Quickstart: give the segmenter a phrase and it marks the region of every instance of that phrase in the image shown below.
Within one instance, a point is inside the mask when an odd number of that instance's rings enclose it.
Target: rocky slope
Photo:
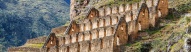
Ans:
[[[190,10],[191,8],[186,6],[191,6],[190,3],[191,3],[190,0],[169,0],[169,8],[171,8],[168,16],[164,19],[161,19],[159,25],[159,27],[157,28],[150,28],[150,29],[145,31],[147,35],[145,36],[140,37],[137,41],[127,44],[127,46],[125,46],[125,48],[126,52],[132,51],[143,52],[150,52],[148,51],[153,52],[181,52],[190,51],[189,44],[190,41],[189,40],[191,37],[191,14]]]
[[[0,0],[0,52],[1,52],[5,51],[7,47],[18,46],[19,46],[25,43],[27,39],[29,39],[34,38],[39,36],[48,35],[50,32],[52,28],[64,25],[66,21],[69,21],[69,4],[68,4],[63,0]]]

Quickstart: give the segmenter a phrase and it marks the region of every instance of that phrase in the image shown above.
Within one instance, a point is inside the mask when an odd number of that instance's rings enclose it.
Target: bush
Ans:
[[[114,4],[116,2],[114,0],[110,0],[106,3],[109,5]]]
[[[109,6],[114,5],[118,5],[127,3],[131,4],[134,3],[142,1],[140,0],[126,0],[120,1],[116,0],[118,1],[113,0],[109,0],[106,4],[107,5],[111,5]]]
[[[173,19],[174,19],[174,14],[170,13],[166,16],[166,19],[170,19],[168,20]]]
[[[142,1],[140,0],[130,0],[128,1],[130,4],[134,3]]]
[[[63,25],[65,26],[69,26],[70,25],[70,21],[68,21]]]
[[[191,3],[185,3],[187,4],[179,5],[177,8],[179,12],[189,12],[187,11],[191,10]]]
[[[188,23],[189,23],[191,19],[189,18],[191,17],[186,17],[187,24]]]

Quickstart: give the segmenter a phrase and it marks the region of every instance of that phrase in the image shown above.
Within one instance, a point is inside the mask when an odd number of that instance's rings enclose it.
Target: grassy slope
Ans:
[[[42,47],[44,43],[42,43],[30,44],[26,43],[28,44],[26,44],[20,47],[25,47],[38,48],[42,48]]]

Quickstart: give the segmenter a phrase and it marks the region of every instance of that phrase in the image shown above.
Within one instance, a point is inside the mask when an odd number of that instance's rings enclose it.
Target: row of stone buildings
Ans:
[[[118,6],[103,6],[98,8],[92,7],[85,7],[86,6],[90,6],[92,0],[82,0],[84,1],[80,4],[75,2],[79,2],[80,1],[71,0],[71,17],[70,25],[59,28],[53,29],[52,33],[48,36],[45,42],[40,50],[42,52],[119,52],[121,48],[120,47],[126,44],[131,41],[133,41],[137,38],[139,31],[143,31],[150,28],[151,27],[155,27],[157,23],[158,19],[165,17],[168,13],[168,0],[143,0],[137,3],[129,4],[121,4]],[[77,15],[78,12],[72,12],[75,11],[80,8],[82,8],[80,6],[87,8],[86,13],[85,11],[83,15],[83,19],[77,20],[75,20],[79,18],[77,17],[81,15],[82,14]],[[103,1],[105,0],[100,0],[98,1],[96,2]],[[77,5],[79,7],[74,7]],[[11,48],[8,50],[11,51]]]

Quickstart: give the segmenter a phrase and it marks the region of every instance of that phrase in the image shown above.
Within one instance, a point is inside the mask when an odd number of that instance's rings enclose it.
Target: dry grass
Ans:
[[[37,48],[41,48],[42,47],[44,43],[41,43],[37,44],[26,44],[20,47],[28,47]]]

